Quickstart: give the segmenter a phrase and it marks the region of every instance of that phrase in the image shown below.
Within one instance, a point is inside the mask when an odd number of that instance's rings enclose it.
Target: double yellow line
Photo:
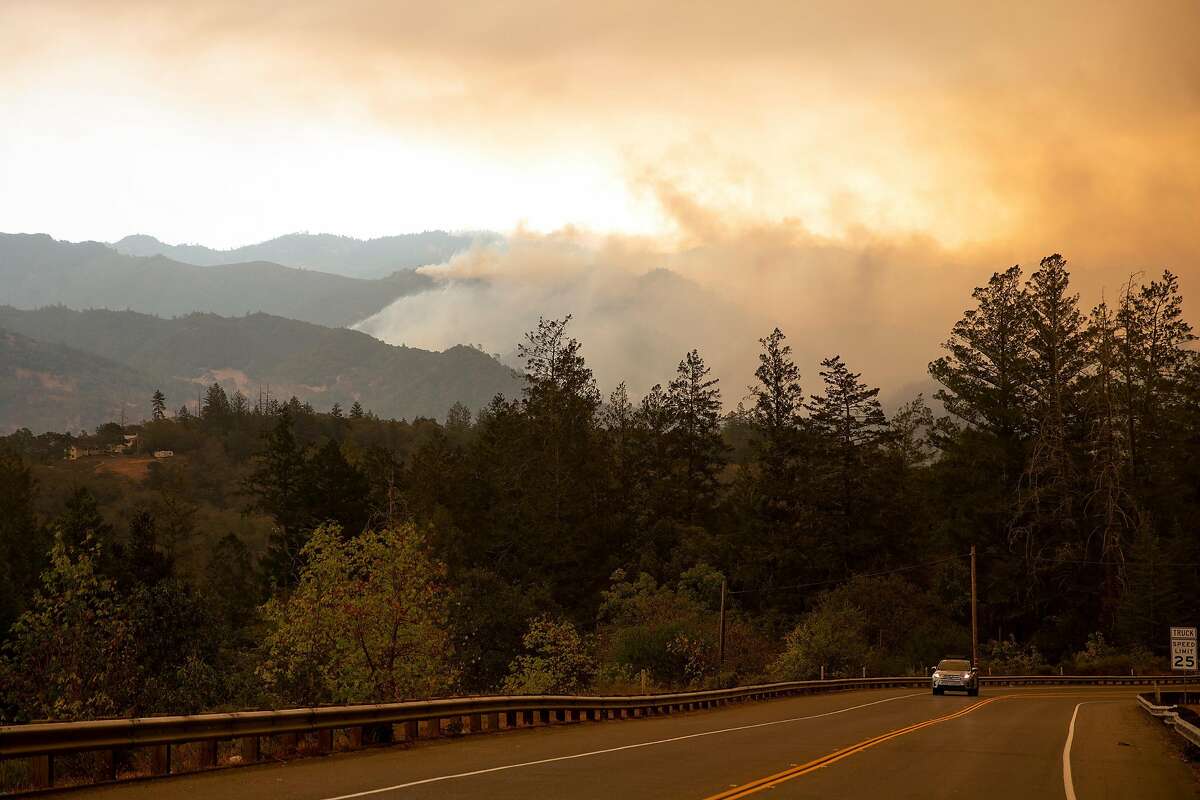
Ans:
[[[921,722],[867,739],[811,761],[708,797],[706,800],[732,800],[750,795],[804,775],[892,739],[935,725],[961,717],[1008,696],[997,696],[980,701],[951,714]]]

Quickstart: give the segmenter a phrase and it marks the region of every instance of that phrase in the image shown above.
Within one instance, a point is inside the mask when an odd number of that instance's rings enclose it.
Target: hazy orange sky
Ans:
[[[341,2],[150,2],[143,0],[0,0],[0,229],[109,240],[138,231],[171,241],[233,246],[300,229],[371,236],[430,228],[520,230],[522,257],[474,257],[440,271],[499,270],[524,290],[557,274],[563,248],[588,255],[564,271],[607,286],[661,265],[675,269],[749,319],[748,331],[775,321],[824,339],[840,332],[843,349],[874,349],[838,309],[868,293],[885,342],[888,325],[917,330],[898,376],[925,357],[969,299],[961,293],[999,267],[1062,250],[1072,261],[1088,305],[1134,270],[1173,267],[1191,289],[1200,241],[1200,7],[1195,0],[1152,2],[735,2],[469,3]],[[425,344],[421,332],[384,329],[378,334]]]

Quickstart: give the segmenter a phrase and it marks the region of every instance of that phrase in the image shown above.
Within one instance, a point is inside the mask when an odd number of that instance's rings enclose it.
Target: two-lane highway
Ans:
[[[1194,798],[1198,791],[1190,768],[1177,757],[1164,731],[1137,708],[1133,689],[987,689],[979,699],[955,695],[936,697],[926,691],[888,690],[818,695],[640,720],[585,723],[419,743],[411,747],[387,748],[85,790],[72,796],[127,800],[266,798],[309,800],[468,798],[687,798],[922,798],[1098,800],[1112,798]]]

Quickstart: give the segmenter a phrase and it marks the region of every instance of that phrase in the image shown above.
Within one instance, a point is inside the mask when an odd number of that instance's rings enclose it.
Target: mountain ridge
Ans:
[[[385,278],[367,280],[261,261],[201,267],[158,256],[123,255],[102,242],[60,242],[45,234],[0,234],[0,302],[25,309],[61,304],[76,308],[134,309],[145,313],[173,316],[198,311],[237,316],[258,311],[325,326],[347,326],[372,315],[400,297],[422,291],[434,285],[431,279],[412,270],[396,272]]]
[[[161,255],[179,262],[200,266],[215,266],[258,261],[267,261],[298,269],[312,269],[355,278],[376,278],[430,264],[442,263],[478,242],[490,242],[498,239],[498,235],[488,232],[466,232],[456,233],[435,230],[366,239],[330,234],[291,233],[261,242],[223,250],[193,243],[172,245],[146,234],[133,234],[108,245],[121,254],[143,257]]]
[[[514,394],[520,390],[521,378],[508,367],[475,348],[460,345],[438,352],[388,344],[359,331],[321,326],[261,313],[230,317],[199,312],[172,319],[134,312],[97,309],[78,311],[57,305],[29,311],[0,305],[0,328],[47,347],[64,347],[122,369],[104,368],[110,373],[119,373],[132,384],[130,392],[145,394],[139,407],[148,416],[149,388],[164,388],[172,408],[194,398],[195,388],[215,382],[253,397],[261,386],[280,399],[294,395],[324,411],[336,403],[347,409],[355,400],[383,417],[441,417],[457,401],[475,410],[484,407],[496,393]],[[0,357],[0,396],[10,396],[20,382],[16,369],[30,370],[28,355]],[[29,425],[0,403],[0,428]],[[66,359],[66,369],[51,375],[69,379],[84,370],[75,359]],[[87,417],[62,408],[64,422]],[[25,354],[35,350],[25,343],[20,350]],[[111,413],[97,408],[98,418]]]

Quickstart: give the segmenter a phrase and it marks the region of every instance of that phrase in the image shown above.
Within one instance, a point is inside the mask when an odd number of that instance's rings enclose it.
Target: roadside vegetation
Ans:
[[[442,419],[384,420],[358,405],[328,409],[209,387],[197,409],[158,394],[145,400],[150,421],[132,427],[110,422],[96,432],[106,442],[138,434],[135,454],[63,460],[75,436],[19,431],[0,442],[0,720],[15,721],[392,700],[458,693],[632,692],[775,679],[918,673],[944,655],[969,653],[969,546],[979,548],[981,668],[999,673],[1120,673],[1165,670],[1165,627],[1200,617],[1200,369],[1175,276],[1130,285],[1114,305],[1082,310],[1062,259],[1052,255],[1027,277],[1015,266],[979,287],[929,370],[942,389],[885,413],[875,388],[835,354],[814,375],[796,363],[782,331],[764,332],[754,386],[722,389],[697,351],[681,353],[677,371],[636,401],[621,386],[603,397],[566,320],[541,320],[519,349],[527,377],[519,397],[498,396],[477,413],[457,404]],[[138,469],[103,469],[112,459],[141,458]],[[726,610],[724,660],[717,631],[722,599]]]

